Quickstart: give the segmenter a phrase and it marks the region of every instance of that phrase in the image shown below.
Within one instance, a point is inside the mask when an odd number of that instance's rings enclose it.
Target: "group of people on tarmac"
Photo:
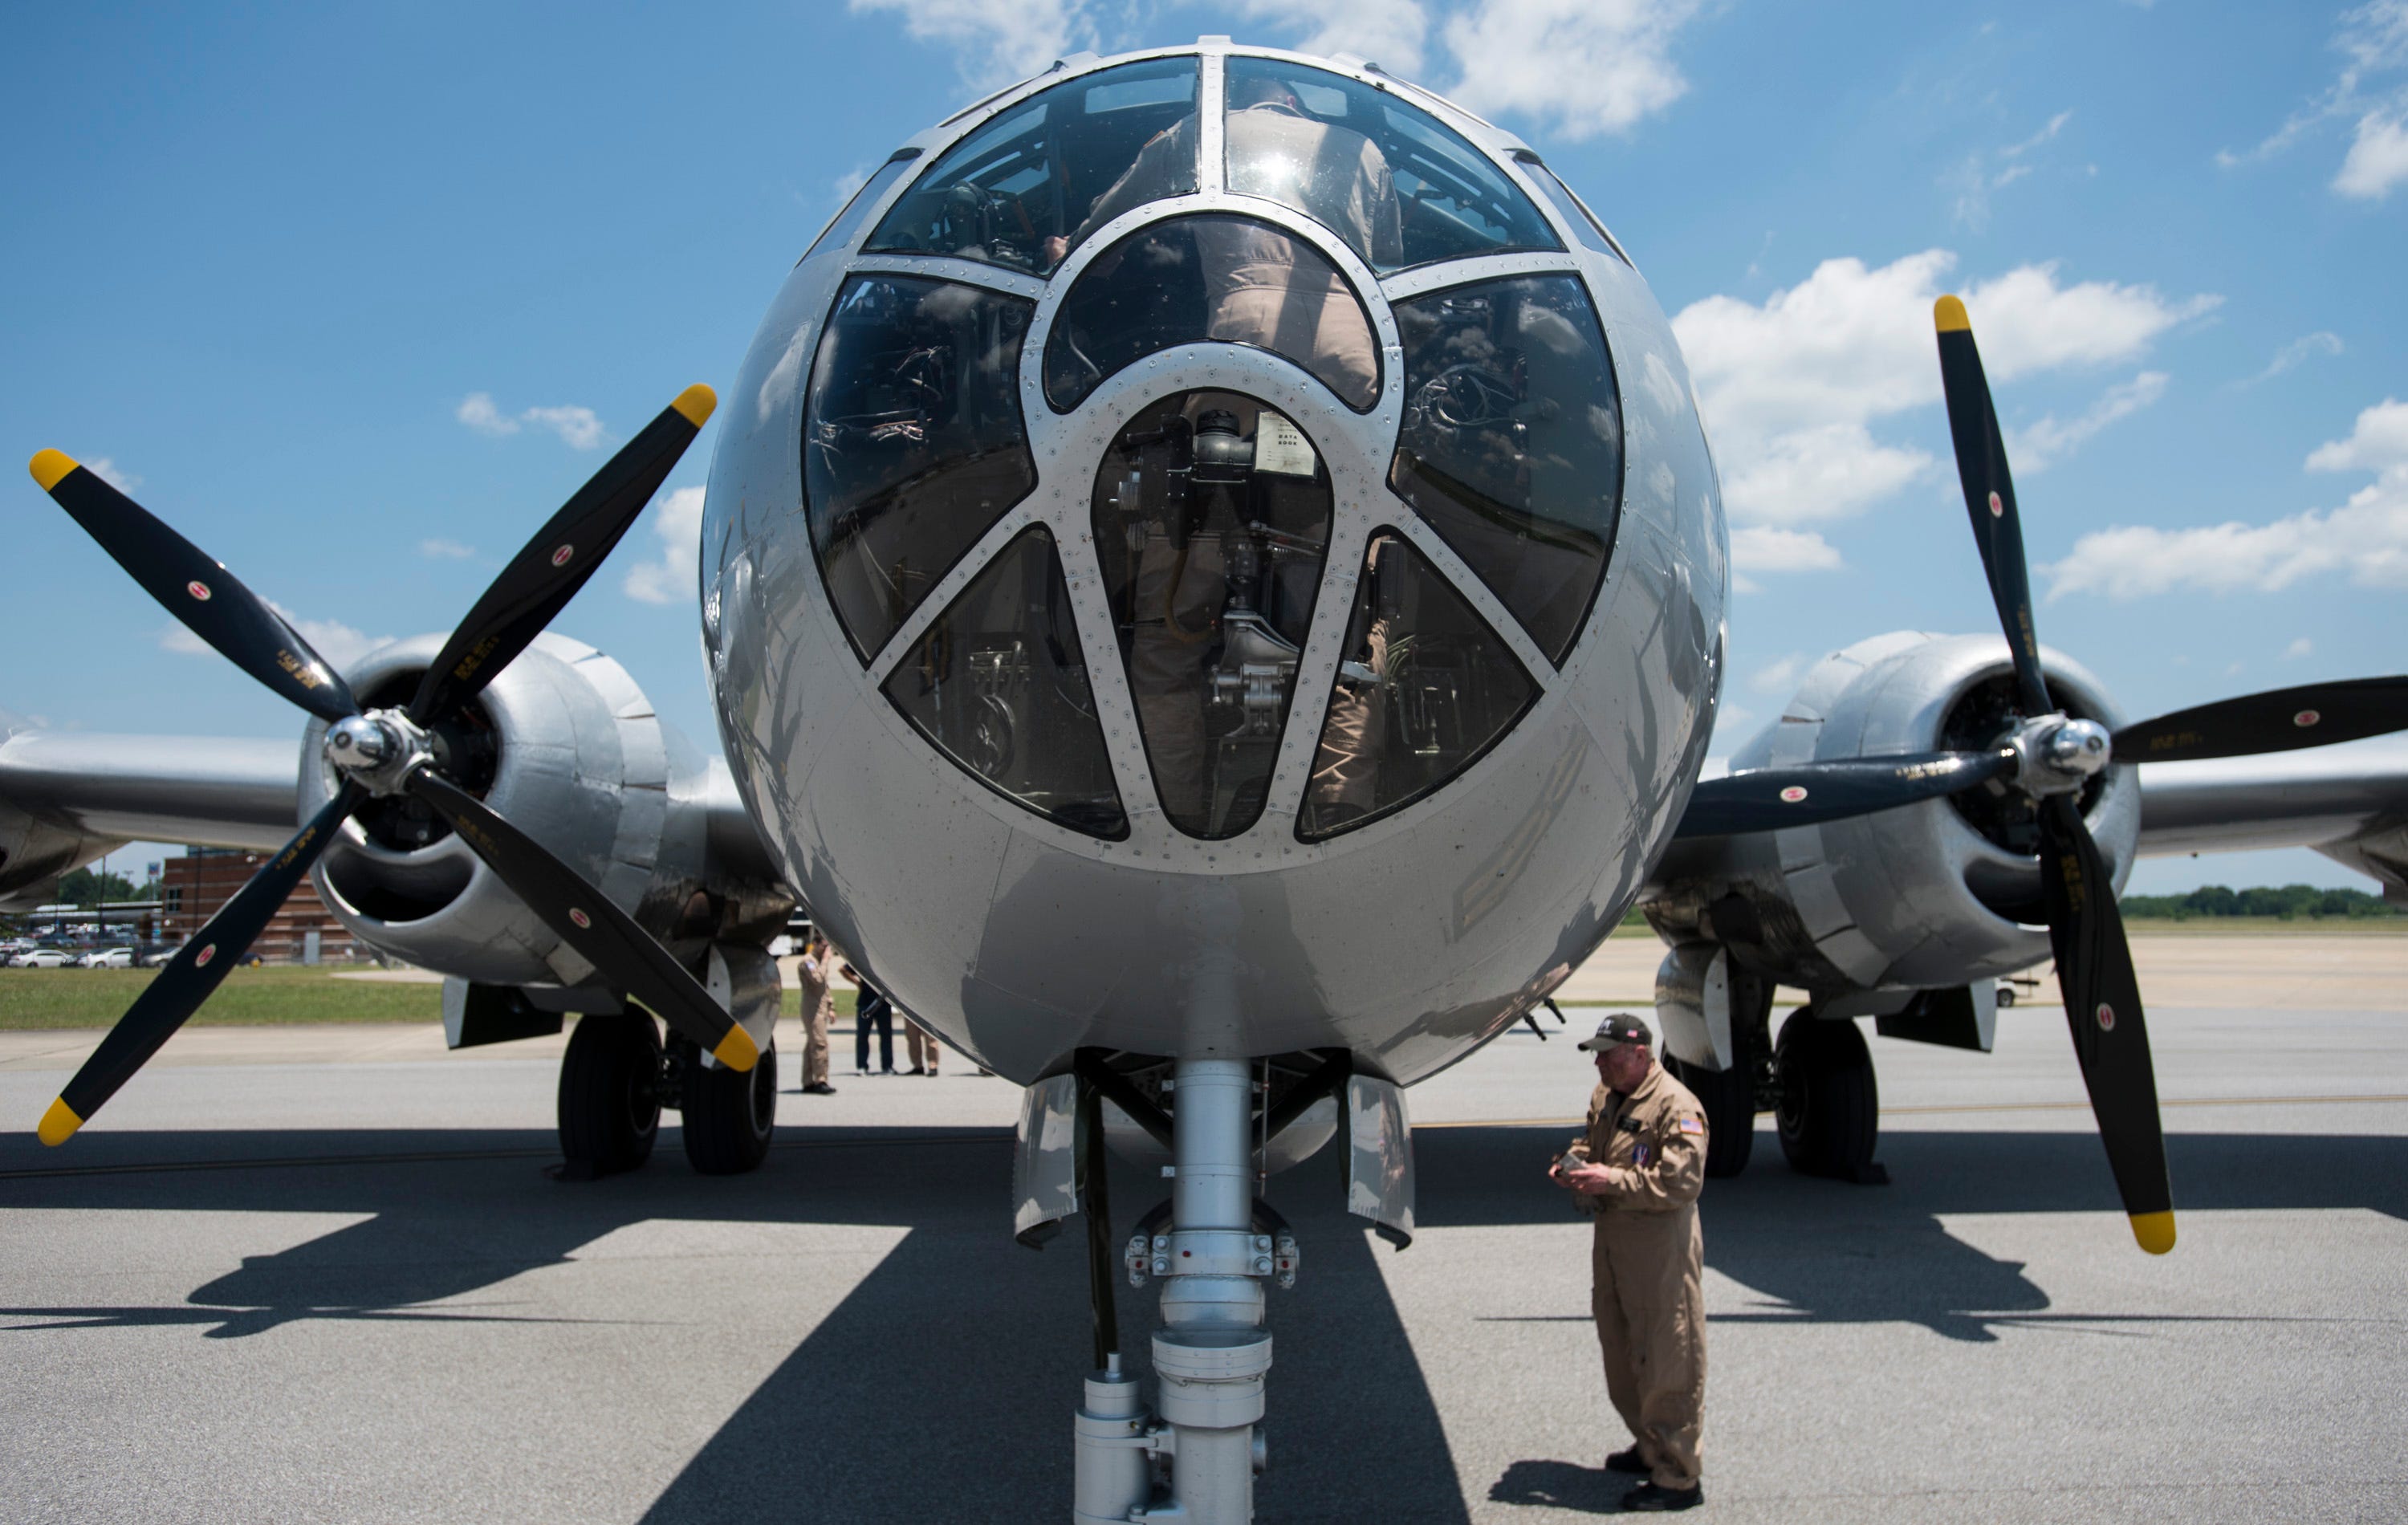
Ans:
[[[823,937],[815,932],[804,946],[797,971],[805,1036],[803,1094],[834,1095],[836,1089],[830,1082],[830,1026],[835,1015],[836,985],[839,976],[858,987],[855,1009],[855,1075],[896,1075],[893,1024],[896,1013],[892,1001],[873,985]],[[899,1073],[937,1077],[941,1048],[936,1036],[907,1014],[903,1016],[910,1069]],[[869,1068],[870,1038],[874,1029],[879,1039],[879,1069]]]

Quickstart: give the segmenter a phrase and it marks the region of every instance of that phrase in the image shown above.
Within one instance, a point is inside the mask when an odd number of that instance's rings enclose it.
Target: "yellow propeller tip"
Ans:
[[[721,1063],[739,1072],[749,1072],[754,1067],[760,1057],[759,1050],[743,1027],[732,1027],[713,1051],[714,1057]]]
[[[1970,331],[1970,320],[1962,300],[1953,295],[1943,295],[1935,302],[1934,314],[1936,326],[1939,332]]]
[[[2174,1246],[2176,1236],[2174,1214],[2171,1211],[2129,1215],[2135,1240],[2143,1250],[2152,1255],[2165,1255]]]
[[[708,385],[698,383],[685,389],[672,404],[672,408],[698,429],[706,423],[715,410],[716,398],[714,391]]]
[[[46,1145],[54,1147],[64,1143],[79,1129],[83,1121],[62,1099],[53,1101],[42,1118],[37,1129],[38,1138]]]
[[[36,453],[29,463],[29,470],[37,483],[46,493],[53,489],[59,482],[79,468],[79,463],[56,449],[44,449]]]

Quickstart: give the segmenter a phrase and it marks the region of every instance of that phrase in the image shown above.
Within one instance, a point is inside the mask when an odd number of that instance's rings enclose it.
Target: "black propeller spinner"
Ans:
[[[215,990],[353,811],[374,797],[407,794],[439,814],[514,893],[608,980],[734,1070],[750,1071],[759,1057],[752,1038],[653,938],[567,865],[447,778],[430,727],[457,714],[544,629],[624,536],[716,408],[713,391],[700,384],[687,389],[602,467],[507,565],[451,636],[406,710],[363,711],[346,683],[281,616],[216,562],[92,471],[54,449],[39,452],[29,464],[34,479],[171,613],[258,682],[331,725],[324,750],[343,780],[331,800],[176,954],[74,1076],[40,1121],[39,1138],[55,1146],[76,1132]]]
[[[2159,1255],[2172,1248],[2175,1228],[2142,999],[2110,875],[2075,802],[2081,786],[2116,755],[2129,761],[2174,761],[2260,754],[2350,741],[2408,728],[2408,676],[2343,681],[2225,699],[2105,732],[2092,722],[2066,718],[2050,698],[2040,658],[2024,546],[2001,432],[1963,303],[1948,295],[1934,306],[1940,357],[1955,452],[1967,507],[2012,657],[2020,720],[2014,733],[1994,749],[1831,760],[1739,773],[1698,784],[1679,827],[1683,836],[1723,835],[1814,824],[1911,804],[2010,776],[2036,806],[2043,902],[2073,1043],[2117,1187],[2141,1247]]]

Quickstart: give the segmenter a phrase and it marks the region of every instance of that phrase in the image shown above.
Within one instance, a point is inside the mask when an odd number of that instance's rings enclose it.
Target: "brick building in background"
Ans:
[[[165,859],[161,883],[161,941],[173,944],[189,939],[255,874],[269,854],[232,849],[189,848],[184,856]],[[271,963],[303,963],[309,931],[319,933],[321,960],[337,962],[366,958],[368,951],[355,943],[349,930],[326,909],[311,879],[305,876],[251,945],[251,953]]]

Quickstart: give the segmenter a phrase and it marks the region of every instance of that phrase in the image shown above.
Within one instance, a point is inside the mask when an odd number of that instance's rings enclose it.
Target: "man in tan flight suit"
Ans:
[[[1633,1446],[1607,1457],[1608,1470],[1648,1475],[1623,1501],[1626,1511],[1684,1510],[1702,1503],[1699,1455],[1705,1369],[1702,1247],[1697,1207],[1708,1148],[1706,1116],[1697,1098],[1656,1063],[1649,1027],[1634,1015],[1616,1013],[1579,1047],[1595,1053],[1600,1082],[1591,1096],[1586,1132],[1550,1171],[1553,1180],[1581,1194],[1583,1208],[1595,1211],[1592,1301],[1610,1400],[1636,1440]]]
[[[802,1091],[807,1094],[832,1095],[836,1092],[829,1081],[829,1051],[828,1029],[833,1001],[832,986],[837,961],[826,941],[814,934],[808,943],[798,968],[800,1007],[805,1034]]]

